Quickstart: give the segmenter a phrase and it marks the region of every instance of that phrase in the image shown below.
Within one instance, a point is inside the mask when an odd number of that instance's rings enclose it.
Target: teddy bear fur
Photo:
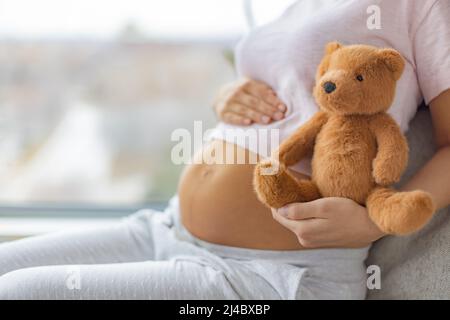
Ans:
[[[317,70],[316,81],[313,93],[320,110],[307,122],[279,146],[270,159],[262,160],[255,168],[254,185],[258,198],[269,207],[279,208],[293,202],[307,202],[323,197],[346,197],[366,206],[370,217],[384,233],[403,235],[420,229],[431,217],[435,209],[430,195],[422,191],[399,192],[389,187],[400,179],[408,160],[408,148],[406,140],[395,121],[386,112],[392,104],[395,95],[396,83],[403,73],[404,61],[401,55],[393,49],[381,49],[366,45],[355,45],[345,46],[333,41],[326,46],[325,54]],[[310,180],[298,180],[286,169],[312,153],[312,175]]]

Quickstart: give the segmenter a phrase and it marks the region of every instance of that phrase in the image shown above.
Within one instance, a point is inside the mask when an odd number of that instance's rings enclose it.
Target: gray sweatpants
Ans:
[[[194,237],[180,224],[178,212],[178,199],[174,197],[165,212],[143,210],[124,219],[115,226],[51,234],[0,244],[0,299],[361,299],[365,297],[366,287],[366,275],[364,263],[368,249],[330,249],[287,251],[255,250],[223,246],[205,242]]]

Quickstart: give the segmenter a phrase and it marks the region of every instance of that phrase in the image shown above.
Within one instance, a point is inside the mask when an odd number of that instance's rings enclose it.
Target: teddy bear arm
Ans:
[[[371,128],[376,138],[377,146],[377,154],[373,162],[373,176],[376,183],[383,186],[387,186],[399,181],[401,176],[405,169],[407,164],[409,151],[406,139],[398,126],[395,122],[389,115],[385,114],[376,118],[371,124]]]
[[[323,111],[319,111],[309,120],[295,131],[289,138],[284,141],[274,153],[273,158],[277,157],[281,163],[287,166],[291,166],[298,162],[309,153],[312,152],[315,142],[316,137],[327,120],[327,116]]]

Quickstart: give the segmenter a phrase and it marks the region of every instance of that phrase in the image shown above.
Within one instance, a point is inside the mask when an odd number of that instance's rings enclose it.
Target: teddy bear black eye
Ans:
[[[364,80],[363,76],[361,75],[357,75],[356,79],[361,82]]]

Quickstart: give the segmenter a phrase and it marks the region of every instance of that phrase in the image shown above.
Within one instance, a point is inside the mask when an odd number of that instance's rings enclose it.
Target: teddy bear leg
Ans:
[[[257,165],[255,169],[254,180],[254,186],[259,200],[269,207],[274,208],[280,208],[290,203],[311,201],[321,197],[320,193],[315,183],[310,180],[303,179],[299,180],[292,176],[284,166],[280,165],[277,171],[272,174],[267,174],[263,169],[271,168],[272,164],[269,162],[264,162]]]
[[[423,191],[416,191],[400,192],[393,189],[381,187],[377,187],[372,190],[367,199],[366,206],[370,217],[381,230],[387,234],[404,235],[411,233],[418,230],[426,224],[432,216],[435,210],[433,202],[429,194]]]

